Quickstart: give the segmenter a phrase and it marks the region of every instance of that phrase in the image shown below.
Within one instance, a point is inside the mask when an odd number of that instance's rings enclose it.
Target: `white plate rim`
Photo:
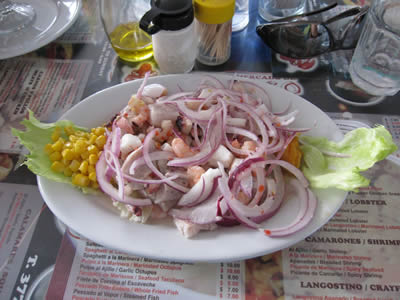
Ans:
[[[38,176],[38,184],[41,194],[50,210],[64,223],[70,228],[91,240],[108,248],[115,249],[133,255],[169,261],[196,262],[216,262],[242,260],[278,251],[293,245],[312,234],[327,222],[339,209],[347,196],[347,192],[333,189],[315,191],[321,197],[329,199],[332,192],[337,196],[327,212],[324,206],[319,205],[317,209],[322,209],[321,216],[316,217],[310,225],[296,234],[287,237],[270,239],[259,232],[248,229],[243,226],[232,228],[225,228],[210,232],[201,232],[195,239],[187,240],[174,228],[176,235],[172,235],[172,241],[164,240],[164,234],[169,234],[167,226],[148,224],[143,225],[131,223],[124,219],[119,218],[118,213],[113,212],[112,220],[108,219],[108,225],[113,224],[116,230],[115,235],[111,236],[112,229],[106,227],[108,237],[102,236],[106,233],[96,233],[96,229],[90,228],[91,222],[86,218],[74,219],[74,214],[70,211],[62,211],[63,207],[56,199],[62,193],[58,191],[70,191],[72,196],[82,195],[79,191],[64,184],[53,182]],[[77,114],[82,116],[84,107],[96,101],[111,94],[116,90],[131,90],[132,94],[140,84],[141,79],[117,85],[98,92],[86,98],[65,113],[61,119]],[[297,99],[295,104],[299,101],[321,114],[329,124],[330,130],[336,132],[330,132],[332,139],[339,139],[343,136],[336,124],[321,110],[306,100],[277,87],[265,85],[268,90],[285,96],[292,99]],[[127,236],[121,236],[119,230],[127,230],[127,226],[134,226],[128,230],[137,231],[143,235],[154,233],[159,240],[169,244],[165,249],[160,243],[157,249],[150,249],[156,241],[149,241],[141,237],[140,242],[136,244],[137,237],[132,239],[132,243],[120,240]],[[195,79],[196,74],[186,75],[167,75],[150,78],[149,83],[153,82]],[[229,240],[230,236],[237,237],[237,234],[244,239],[243,243],[238,244],[236,248],[231,250],[223,243]],[[95,209],[102,213],[112,205],[102,203]],[[246,249],[246,243],[252,243],[253,238],[261,239],[256,241],[257,247],[253,249]],[[81,207],[92,201],[96,201],[94,196],[83,196],[89,200],[79,204]],[[226,80],[233,77],[229,75],[215,75],[219,80]],[[316,227],[312,223],[323,217],[323,222]],[[112,112],[108,111],[109,116],[118,111],[121,107]],[[149,231],[147,227],[139,226],[153,226],[154,228]],[[213,247],[214,251],[206,251],[209,247]],[[182,246],[184,250],[180,250],[179,246]],[[204,251],[200,251],[202,246]],[[124,103],[128,102],[129,97]]]
[[[7,52],[8,48],[0,48],[0,59],[6,59],[15,57],[29,53],[42,47],[46,45],[55,40],[68,30],[74,23],[77,19],[80,11],[82,7],[82,0],[57,0],[55,4],[59,7],[60,3],[68,2],[75,2],[76,10],[72,11],[68,9],[66,10],[62,10],[62,12],[68,12],[72,17],[68,21],[64,22],[65,18],[58,17],[56,21],[48,31],[40,38],[38,42],[33,42],[29,44],[30,46],[22,48],[13,48],[8,51]],[[31,0],[25,0],[24,3],[29,5]],[[60,21],[61,18],[64,21]]]

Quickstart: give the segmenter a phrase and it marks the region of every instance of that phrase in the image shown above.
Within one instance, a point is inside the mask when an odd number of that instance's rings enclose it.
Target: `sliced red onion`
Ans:
[[[302,198],[298,197],[299,201],[301,201],[301,208],[299,211],[299,213],[293,222],[286,226],[274,229],[259,229],[262,231],[268,236],[273,237],[282,237],[290,235],[295,233],[301,230],[309,224],[313,217],[315,213],[317,206],[317,200],[315,196],[310,189],[306,188],[307,198],[302,197]],[[307,208],[304,210],[305,205]]]
[[[259,140],[257,136],[253,133],[248,130],[240,128],[230,126],[226,126],[226,133],[234,134],[239,135],[241,135],[246,137],[249,139],[254,141],[258,141]]]
[[[247,89],[252,88],[261,93],[261,99],[265,100],[263,102],[270,111],[272,111],[272,102],[270,97],[266,90],[260,86],[252,82],[244,81],[241,83],[244,84]]]
[[[253,182],[254,184],[252,175],[244,177],[242,180],[240,180],[239,186],[240,184],[240,188],[247,197],[250,198],[252,197],[253,184]]]
[[[212,119],[213,114],[217,111],[217,107],[213,106],[213,107],[207,110],[195,111],[188,108],[184,102],[178,102],[177,105],[180,112],[186,117],[191,120],[201,124],[208,123],[209,120]]]
[[[158,130],[157,129],[153,129],[145,138],[143,145],[143,158],[147,165],[155,175],[161,179],[165,180],[165,183],[172,187],[173,188],[183,193],[189,192],[188,188],[181,185],[168,178],[157,169],[152,162],[149,152],[151,146],[153,142],[153,138]]]
[[[266,160],[265,163],[267,164],[278,165],[286,169],[294,175],[300,182],[304,187],[308,187],[309,183],[308,181],[302,172],[297,168],[288,162],[281,160]]]
[[[221,112],[217,111],[213,116],[209,123],[208,127],[211,127],[211,124],[215,123],[215,126],[210,134],[207,134],[206,138],[205,145],[199,152],[192,156],[183,158],[177,158],[172,160],[168,162],[167,166],[182,167],[186,167],[198,165],[201,165],[207,162],[218,148],[221,143],[222,135],[222,119]]]
[[[147,81],[150,75],[150,71],[146,72],[142,82],[137,92],[136,97],[139,99],[141,99],[144,88],[147,83]]]
[[[105,153],[103,152],[100,157],[96,165],[96,170],[97,180],[102,191],[108,195],[113,199],[115,199],[121,202],[135,206],[142,206],[153,205],[150,199],[133,198],[129,196],[125,195],[124,199],[120,199],[118,190],[109,182],[106,176],[107,162],[106,164]]]
[[[118,194],[119,198],[123,203],[124,201],[124,180],[120,164],[118,159],[112,151],[109,151],[105,150],[105,154],[107,158],[109,156],[111,160],[113,165],[115,167],[117,186],[118,184]]]
[[[277,124],[278,124],[279,127],[282,127],[287,126],[294,122],[295,118],[295,116],[300,112],[297,110],[295,110],[285,115],[280,116],[276,116],[273,118],[273,122]]]
[[[121,130],[119,127],[118,128],[114,122],[113,129],[111,135],[111,152],[118,157],[120,153],[121,135]]]
[[[240,209],[236,207],[235,203],[240,203],[240,201],[235,198],[228,186],[227,178],[222,177],[218,179],[218,186],[231,212],[239,222],[249,227],[254,229],[258,229],[260,225],[252,221],[248,218],[242,215]]]
[[[123,163],[121,168],[123,173],[128,173],[130,168],[130,167],[134,161],[142,156],[142,151],[143,145],[141,145],[141,146],[130,153],[125,159]]]
[[[204,174],[202,174],[200,179],[187,193],[182,196],[178,202],[178,206],[194,206],[204,201],[215,191],[216,187],[216,180],[221,174],[219,169],[213,169],[209,168]]]
[[[166,96],[158,99],[157,102],[160,103],[171,103],[176,104],[175,101],[178,100],[183,100],[187,98],[188,97],[193,97],[193,92],[179,92],[181,93],[176,93],[170,96]]]
[[[151,161],[166,160],[170,159],[174,157],[174,153],[173,153],[169,151],[155,151],[148,154]],[[135,173],[135,169],[138,167],[146,164],[144,157],[142,156],[133,161],[129,169],[129,173],[130,175],[134,175]]]

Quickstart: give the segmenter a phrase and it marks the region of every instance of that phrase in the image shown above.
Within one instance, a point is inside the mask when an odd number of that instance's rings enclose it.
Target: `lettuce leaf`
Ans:
[[[29,119],[25,119],[20,123],[25,126],[26,130],[22,131],[13,128],[12,132],[27,149],[29,150],[30,154],[26,155],[26,159],[23,164],[24,164],[35,174],[57,182],[70,184],[75,187],[78,186],[73,185],[70,178],[61,173],[51,170],[51,162],[48,156],[44,151],[45,144],[52,143],[51,136],[57,126],[63,129],[65,126],[72,126],[74,129],[84,131],[89,131],[85,128],[77,126],[70,121],[64,120],[58,121],[54,123],[42,123],[34,117],[33,111],[29,111]],[[91,188],[81,188],[84,193],[93,193],[96,191]],[[64,131],[62,130],[61,136],[66,139],[68,138]]]
[[[360,187],[364,187],[369,185],[370,181],[359,173],[370,168],[377,162],[384,159],[389,155],[397,150],[397,146],[393,142],[391,134],[386,130],[384,126],[380,125],[373,128],[359,128],[349,132],[345,135],[342,141],[336,143],[322,137],[300,136],[301,149],[303,153],[303,159],[302,170],[313,188],[326,188],[333,187],[348,191],[356,191]],[[331,155],[334,154],[339,156]]]

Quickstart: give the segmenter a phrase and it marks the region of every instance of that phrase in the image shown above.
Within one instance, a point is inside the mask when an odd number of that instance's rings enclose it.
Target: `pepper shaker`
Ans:
[[[196,20],[196,33],[198,37],[199,48],[198,51],[197,60],[202,63],[208,65],[221,65],[229,59],[231,52],[232,19],[235,11],[235,0],[194,0],[194,12]]]
[[[190,0],[152,0],[150,10],[144,14],[140,21],[140,28],[152,36],[154,57],[162,73],[183,73],[190,72],[193,68],[197,52],[197,45],[195,35],[194,15],[192,1]]]

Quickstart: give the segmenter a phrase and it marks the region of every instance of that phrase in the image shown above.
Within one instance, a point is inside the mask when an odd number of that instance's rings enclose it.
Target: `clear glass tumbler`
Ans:
[[[272,20],[297,14],[304,12],[306,3],[306,0],[258,0],[258,11],[260,16],[267,21],[272,21]]]
[[[235,12],[232,21],[232,31],[234,32],[239,31],[243,29],[248,25],[249,21],[249,0],[236,0],[235,3]]]
[[[381,0],[374,1],[367,15],[367,19],[356,48],[350,66],[349,70],[353,83],[371,95],[395,95],[400,89],[400,23],[399,19],[400,13],[400,0]]]
[[[121,59],[130,62],[136,62],[148,59],[153,56],[152,39],[150,35],[149,35],[139,27],[139,22],[141,18],[150,8],[150,1],[142,0],[99,0],[101,19],[106,33],[114,50]]]

